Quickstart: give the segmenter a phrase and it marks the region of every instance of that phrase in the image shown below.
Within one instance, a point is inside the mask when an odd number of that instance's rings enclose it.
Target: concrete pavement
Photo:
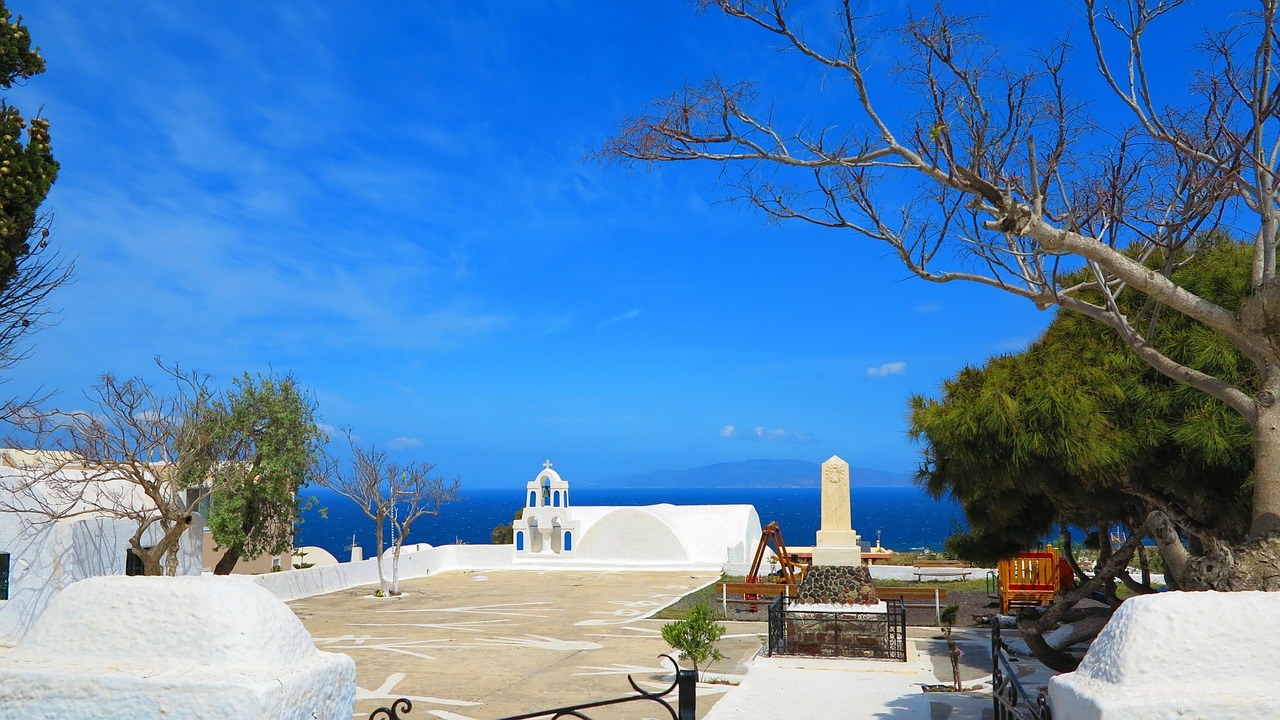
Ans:
[[[289,603],[323,650],[348,653],[356,660],[359,690],[355,718],[365,718],[375,708],[405,695],[415,702],[408,719],[433,717],[451,720],[495,718],[632,694],[627,674],[647,691],[660,691],[672,683],[671,667],[657,656],[672,652],[660,636],[664,621],[647,617],[680,597],[719,578],[715,574],[690,572],[460,571],[402,582],[403,596],[375,599],[371,585]],[[983,691],[924,693],[921,686],[951,682],[951,668],[945,644],[936,628],[909,628],[907,662],[779,658],[757,655],[768,629],[764,622],[725,622],[728,633],[719,646],[728,658],[712,667],[711,683],[699,683],[698,717],[709,720],[776,719],[976,720],[992,714],[989,685]],[[989,635],[981,630],[957,630],[965,686],[990,680]],[[594,719],[664,717],[666,712],[649,704],[629,704],[591,712]],[[1029,659],[1018,662],[1018,672],[1031,685],[1043,684],[1049,673]]]

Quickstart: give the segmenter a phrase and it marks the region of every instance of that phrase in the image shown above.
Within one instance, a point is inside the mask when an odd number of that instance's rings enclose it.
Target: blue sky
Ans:
[[[103,371],[154,376],[153,356],[226,379],[243,371],[290,371],[315,392],[323,418],[404,459],[426,459],[470,486],[521,485],[550,457],[571,481],[754,458],[847,459],[852,465],[910,473],[918,455],[904,434],[908,395],[933,392],[963,365],[1026,346],[1052,317],[989,289],[913,281],[886,251],[835,231],[766,223],[758,213],[724,202],[716,168],[691,165],[629,169],[583,160],[649,99],[710,75],[759,81],[785,117],[838,124],[845,90],[741,22],[696,12],[685,0],[377,3],[11,1],[44,51],[49,71],[7,95],[24,112],[43,105],[62,173],[45,207],[55,214],[53,241],[77,263],[76,283],[57,292],[61,323],[33,337],[32,357],[12,370],[8,390],[52,389],[61,408],[83,406],[81,392]],[[1024,3],[975,2],[1009,41],[1034,47],[1065,27],[1083,39],[1083,21],[1063,4],[1050,3],[1033,18]],[[871,11],[895,12],[899,3],[871,2]],[[824,15],[809,11],[806,19],[820,30]]]

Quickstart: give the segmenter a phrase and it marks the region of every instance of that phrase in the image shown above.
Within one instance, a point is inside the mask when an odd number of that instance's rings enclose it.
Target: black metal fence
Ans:
[[[694,720],[696,712],[696,691],[697,675],[694,670],[682,669],[674,658],[663,655],[675,668],[675,676],[670,686],[660,692],[649,692],[640,688],[629,674],[628,682],[636,694],[610,699],[504,717],[498,720],[530,720],[537,718],[556,720],[563,718],[592,719],[583,711],[634,702],[654,703],[662,707],[672,720]],[[407,715],[412,711],[412,702],[404,697],[394,701],[390,706],[377,708],[369,716],[369,720],[408,720]],[[674,707],[670,701],[673,690],[676,694]]]
[[[1001,638],[1001,628],[998,620],[993,619],[991,637],[993,707],[995,720],[1053,720],[1044,687],[1039,690],[1034,702],[1020,682],[1008,655],[1008,647]]]
[[[796,605],[793,598],[781,596],[769,608],[769,637],[767,655],[798,655],[820,657],[842,657],[867,658],[906,661],[906,609],[898,600],[888,600],[886,612],[807,610],[805,605]]]

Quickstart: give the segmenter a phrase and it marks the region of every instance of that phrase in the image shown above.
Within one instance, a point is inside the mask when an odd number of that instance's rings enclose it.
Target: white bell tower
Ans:
[[[569,502],[569,484],[552,467],[551,460],[543,462],[543,470],[532,480],[526,484],[525,497],[525,508],[521,517],[513,522],[513,541],[517,557],[550,557],[571,554],[578,536],[579,522],[572,520]]]

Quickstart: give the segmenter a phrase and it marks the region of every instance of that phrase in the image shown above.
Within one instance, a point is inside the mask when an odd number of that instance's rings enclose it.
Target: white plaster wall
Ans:
[[[78,582],[61,592],[19,645],[0,658],[0,720],[36,717],[121,719],[167,717],[305,720],[351,718],[355,692],[355,666],[350,656],[319,652],[297,616],[270,594],[242,577],[97,577]]]
[[[378,584],[378,573],[375,557],[358,562],[291,570],[252,576],[251,580],[269,591],[280,600],[289,601],[364,585]],[[424,550],[403,548],[399,568],[400,580],[412,579],[450,570],[493,570],[509,568],[513,565],[512,545],[453,545],[433,547],[424,544]],[[384,558],[384,573],[389,581],[391,576],[391,560],[389,552]]]
[[[1167,592],[1131,598],[1124,602],[1090,647],[1077,670],[1050,679],[1049,697],[1054,716],[1076,720],[1123,718],[1127,720],[1153,720],[1171,717],[1229,719],[1280,717],[1280,694],[1275,691],[1276,678],[1280,677],[1280,593],[1256,592]]]
[[[124,574],[126,553],[136,524],[130,521],[101,517],[87,517],[50,521],[37,514],[7,511],[0,513],[0,552],[10,552],[9,600],[0,601],[0,644],[9,645],[19,641],[45,609],[55,593],[77,581],[90,577]],[[198,574],[200,570],[200,542],[198,529],[202,524],[198,517],[180,543],[179,574]],[[0,468],[0,493],[11,483],[26,481],[27,476],[15,468]],[[157,542],[160,536],[160,528],[152,528],[144,536],[143,545]],[[35,506],[7,492],[7,501],[26,507]]]
[[[294,563],[309,563],[314,566],[330,566],[339,564],[339,560],[328,551],[323,548],[316,546],[305,546],[297,549],[306,555],[294,554]]]
[[[622,567],[719,568],[729,565],[749,563],[760,537],[761,527],[759,517],[752,505],[735,505],[679,506],[660,504],[640,507],[614,506],[576,506],[572,508],[574,519],[580,521],[582,530],[576,545],[574,561],[583,564],[612,564]],[[525,561],[522,557],[518,562],[523,568]]]
[[[654,513],[652,507],[619,507],[610,509],[588,526],[585,522],[577,554],[583,560],[606,560],[624,563],[668,563],[685,564],[692,560],[690,553],[674,528]]]
[[[651,510],[678,533],[693,562],[749,563],[753,557],[762,529],[759,517],[754,507],[750,505],[725,505],[679,506],[666,504],[655,506]]]

